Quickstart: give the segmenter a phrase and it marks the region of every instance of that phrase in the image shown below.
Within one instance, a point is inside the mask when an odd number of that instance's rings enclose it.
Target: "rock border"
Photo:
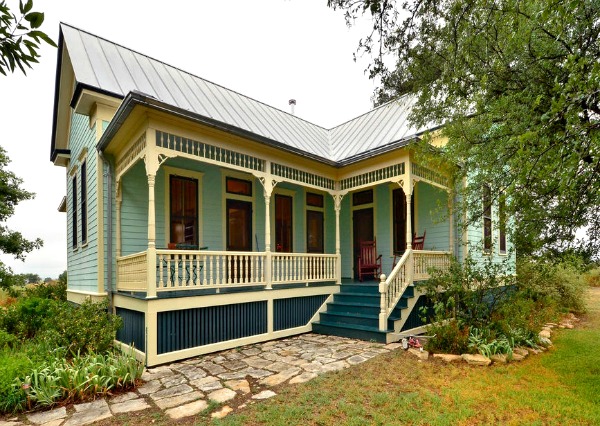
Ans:
[[[430,359],[438,359],[448,364],[453,363],[466,363],[473,366],[489,366],[495,364],[505,364],[522,361],[530,355],[536,355],[545,351],[553,345],[550,339],[555,329],[572,329],[576,326],[573,324],[581,321],[573,313],[569,313],[558,323],[554,323],[550,322],[545,324],[538,334],[541,345],[537,348],[525,347],[514,347],[512,357],[505,354],[496,354],[489,357],[479,354],[464,354],[460,355],[441,353],[435,353],[431,354],[423,349],[409,348],[406,352],[418,358],[419,362],[426,361]]]

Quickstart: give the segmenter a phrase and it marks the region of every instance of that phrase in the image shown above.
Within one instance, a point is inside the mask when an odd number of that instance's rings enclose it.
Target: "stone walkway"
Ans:
[[[163,410],[171,419],[178,419],[198,414],[207,408],[211,402],[219,404],[211,416],[222,417],[248,404],[275,396],[274,387],[286,383],[291,385],[308,381],[323,373],[345,369],[400,347],[398,343],[388,345],[331,336],[306,334],[281,340],[267,342],[193,358],[180,362],[149,369],[141,376],[146,383],[134,391],[109,399],[101,399],[91,402],[77,404],[67,409],[63,407],[44,412],[33,413],[0,421],[0,426],[36,425],[53,426],[75,426],[91,424],[118,414],[144,410],[157,407]]]

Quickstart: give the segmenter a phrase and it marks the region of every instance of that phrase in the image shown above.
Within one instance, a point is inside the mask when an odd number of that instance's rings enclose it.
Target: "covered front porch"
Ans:
[[[114,257],[114,307],[127,325],[117,338],[126,345],[133,344],[149,366],[236,346],[311,331],[345,284],[356,283],[359,242],[374,240],[382,267],[367,278],[376,289],[375,297],[368,296],[376,310],[376,328],[388,339],[401,328],[394,313],[402,296],[415,280],[426,279],[428,267],[445,267],[454,248],[454,225],[451,200],[442,175],[413,163],[409,151],[401,150],[356,165],[340,168],[319,164],[310,159],[272,150],[261,152],[230,141],[215,140],[211,132],[176,134],[150,121],[127,143],[106,152],[114,158]],[[421,250],[412,250],[413,236],[428,234]],[[347,316],[361,317],[349,309]]]

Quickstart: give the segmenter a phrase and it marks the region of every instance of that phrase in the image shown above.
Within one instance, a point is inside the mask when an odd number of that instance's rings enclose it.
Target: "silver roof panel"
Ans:
[[[303,151],[331,162],[341,162],[353,157],[368,155],[370,151],[376,151],[390,144],[405,140],[423,131],[408,124],[408,115],[415,98],[406,97],[384,105],[329,130],[292,115],[149,57],[66,24],[61,24],[62,39],[71,59],[77,83],[122,97],[133,91],[139,91],[173,107],[217,121],[289,147],[297,151]]]

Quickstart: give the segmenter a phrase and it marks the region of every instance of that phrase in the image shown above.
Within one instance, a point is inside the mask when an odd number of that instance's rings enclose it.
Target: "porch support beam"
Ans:
[[[454,252],[454,222],[453,199],[453,194],[452,190],[447,192],[448,200],[448,211],[449,217],[448,215],[449,223],[449,251],[453,256]]]
[[[265,166],[266,172],[262,174],[253,173],[259,180],[263,186],[264,190],[265,212],[265,250],[266,264],[264,268],[266,287],[266,289],[272,289],[272,263],[271,240],[270,202],[272,193],[275,186],[277,185],[278,181],[274,180],[271,174],[271,162],[266,159]]]
[[[155,182],[156,174],[160,166],[160,160],[158,155],[155,151],[155,132],[148,128],[146,136],[148,142],[146,146],[144,159],[146,168],[148,187],[148,241],[147,258],[146,262],[147,266],[147,298],[156,298],[156,218],[155,195]]]
[[[341,285],[341,254],[340,231],[340,219],[341,203],[345,193],[331,193],[334,201],[335,218],[336,230],[335,237],[336,263],[336,284]]]
[[[122,196],[122,180],[117,180],[116,183],[116,257],[120,257],[122,252],[121,229],[121,218]],[[107,238],[112,238],[111,234]]]

